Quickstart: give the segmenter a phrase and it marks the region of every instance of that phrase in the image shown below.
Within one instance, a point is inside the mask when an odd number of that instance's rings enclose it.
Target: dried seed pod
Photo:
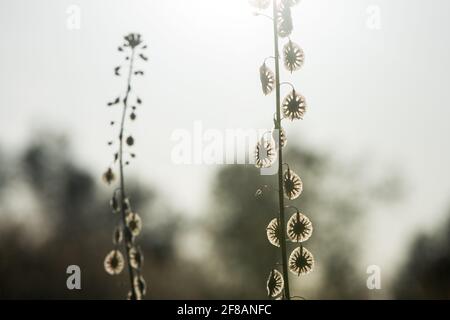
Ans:
[[[290,200],[293,200],[299,197],[303,190],[303,184],[300,178],[296,173],[289,169],[287,169],[284,174],[283,183],[283,187],[285,196]]]
[[[294,90],[289,94],[285,97],[282,103],[282,109],[284,116],[292,121],[298,119],[303,119],[307,107],[305,98]]]
[[[291,73],[299,69],[303,66],[304,60],[304,53],[302,49],[296,44],[289,40],[288,42],[283,48],[284,65]]]
[[[274,269],[272,269],[269,275],[267,282],[267,290],[268,296],[274,298],[281,294],[281,293],[284,288],[284,280],[282,275],[278,270]]]
[[[141,219],[137,213],[129,212],[126,218],[126,223],[128,228],[131,232],[134,237],[136,237],[140,232],[142,228],[142,223]]]
[[[312,254],[307,249],[301,246],[293,250],[289,258],[289,270],[298,276],[300,275],[304,275],[309,273],[313,270],[314,266],[314,258]]]
[[[260,68],[259,73],[260,71],[260,78],[262,89],[262,90],[265,96],[271,93],[274,87],[275,80],[275,76],[273,72],[267,67],[265,63],[263,63],[263,64]]]
[[[255,151],[255,166],[258,168],[267,168],[271,166],[274,162],[276,158],[276,153],[274,141],[271,140],[261,139],[261,141],[257,143]]]
[[[270,222],[266,229],[267,237],[270,243],[276,247],[280,247],[281,234],[281,230],[279,227],[278,219],[274,217]]]
[[[127,145],[130,146],[134,145],[134,138],[131,136],[129,136],[126,140]]]
[[[278,35],[283,38],[287,37],[291,34],[293,29],[293,25],[290,6],[288,0],[281,0],[278,5],[277,15],[278,31]]]
[[[116,250],[112,250],[106,257],[104,261],[104,265],[106,272],[110,274],[111,275],[115,275],[120,274],[123,269],[124,265],[124,259],[120,251]]]
[[[293,214],[287,223],[287,234],[289,239],[294,242],[303,242],[308,240],[311,236],[313,231],[313,227],[311,222],[308,217],[306,217],[303,213],[298,212]]]
[[[102,177],[103,177],[103,181],[109,185],[115,180],[115,175],[113,171],[112,172],[112,168],[108,168],[105,172]]]

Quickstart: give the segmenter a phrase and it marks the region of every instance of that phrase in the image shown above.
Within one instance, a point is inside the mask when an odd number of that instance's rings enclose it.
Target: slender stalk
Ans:
[[[285,299],[290,300],[289,280],[287,262],[287,253],[285,231],[285,213],[283,187],[283,173],[282,175],[283,166],[281,132],[281,119],[280,94],[279,59],[278,36],[277,13],[277,0],[273,0],[273,19],[274,45],[275,67],[275,79],[276,101],[276,116],[275,127],[278,131],[278,172],[279,206],[279,214],[280,240],[280,244],[282,256],[282,265],[284,285],[284,293]]]
[[[123,143],[124,127],[126,118],[126,114],[128,103],[128,97],[131,90],[131,79],[133,71],[133,64],[135,51],[133,47],[132,50],[130,60],[128,76],[126,92],[125,97],[123,100],[123,110],[122,114],[120,131],[119,136],[119,155],[120,177],[120,194],[121,212],[122,220],[124,228],[126,228],[126,212],[124,207],[124,203],[126,198],[125,189],[125,182],[123,170]],[[129,253],[130,249],[127,242],[126,236],[124,243],[126,254],[126,258],[129,274],[131,290],[131,299],[134,300],[136,299],[133,283],[134,276],[133,269],[130,263],[129,258]]]

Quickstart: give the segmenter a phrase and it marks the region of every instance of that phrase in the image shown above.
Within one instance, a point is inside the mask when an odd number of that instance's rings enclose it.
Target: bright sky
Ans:
[[[175,129],[193,130],[194,122],[200,120],[205,129],[270,128],[273,100],[261,95],[258,68],[264,58],[273,53],[270,21],[252,15],[252,8],[243,0],[156,0],[152,1],[72,0],[2,0],[0,4],[0,36],[2,40],[0,66],[0,145],[6,148],[18,149],[42,128],[65,132],[74,143],[74,157],[99,174],[109,162],[110,156],[104,142],[110,138],[109,117],[105,103],[123,91],[123,81],[112,77],[112,68],[122,61],[116,50],[126,32],[140,32],[148,44],[150,61],[143,68],[148,74],[137,82],[136,89],[144,101],[144,107],[139,110],[137,123],[130,129],[137,141],[138,159],[131,170],[143,181],[150,181],[163,187],[164,195],[171,196],[176,189],[176,206],[192,214],[198,214],[204,197],[208,195],[208,181],[218,166],[176,166],[171,162],[172,134]],[[450,85],[450,47],[448,41],[450,26],[450,2],[443,0],[428,1],[422,0],[305,0],[292,10],[295,26],[292,37],[306,52],[306,61],[303,69],[292,76],[285,74],[284,78],[296,84],[308,100],[309,110],[301,125],[288,125],[290,140],[327,149],[346,161],[367,157],[375,165],[400,171],[405,176],[407,192],[402,203],[379,212],[367,234],[371,244],[367,262],[385,266],[395,261],[397,251],[404,246],[415,228],[429,228],[439,223],[447,206],[450,187],[450,153],[448,149]],[[81,11],[80,30],[67,29],[68,8],[75,4]],[[372,8],[380,11],[380,30],[366,27]]]

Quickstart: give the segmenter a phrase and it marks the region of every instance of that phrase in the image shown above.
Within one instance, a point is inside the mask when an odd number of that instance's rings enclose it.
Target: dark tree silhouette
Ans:
[[[411,246],[409,254],[403,266],[399,271],[394,286],[394,297],[400,299],[450,299],[450,217],[445,224],[438,230],[431,235],[423,234],[418,235]]]
[[[111,237],[110,230],[114,222],[110,218],[112,213],[105,205],[109,198],[102,184],[87,171],[79,167],[72,159],[69,145],[65,139],[45,134],[39,135],[39,140],[31,143],[19,157],[19,161],[8,161],[18,167],[11,165],[7,170],[18,173],[9,179],[2,179],[5,191],[12,189],[19,180],[35,197],[34,216],[39,216],[44,223],[36,231],[39,236],[37,240],[30,237],[31,222],[11,223],[5,217],[11,215],[0,205],[0,215],[2,219],[0,237],[0,298],[43,298],[102,298],[123,298],[123,292],[127,287],[126,275],[118,276],[117,282],[111,282],[103,267],[104,252],[108,249]],[[151,266],[144,268],[143,273],[163,274],[167,279],[166,272],[174,272],[171,267],[177,264],[174,247],[179,220],[170,208],[166,208],[166,219],[162,224],[153,226],[159,231],[143,237],[141,243],[142,249],[153,262]],[[134,182],[130,190],[133,194],[134,205],[137,210],[153,204],[156,200],[156,194],[152,191]],[[66,267],[73,264],[79,265],[82,273],[82,290],[69,291],[66,286]],[[181,281],[175,276],[171,286],[162,277],[154,284],[154,288],[161,288],[162,297],[186,297],[190,293],[175,288],[176,283]],[[195,279],[192,275],[181,274],[185,277]],[[187,270],[193,272],[191,267],[187,265]]]
[[[301,198],[292,203],[306,214],[312,212],[309,217],[316,227],[320,229],[320,236],[309,239],[311,249],[321,253],[315,257],[319,267],[318,271],[321,280],[316,289],[308,292],[291,287],[292,295],[297,295],[299,291],[306,298],[366,298],[368,293],[365,282],[365,270],[357,270],[358,257],[363,241],[364,231],[364,218],[372,206],[382,203],[383,199],[372,197],[369,188],[353,170],[352,164],[339,164],[331,156],[310,150],[299,150],[292,146],[286,157],[288,161],[297,164],[306,187]],[[263,197],[253,198],[255,187],[272,182],[273,176],[260,176],[258,170],[249,166],[234,166],[222,169],[215,180],[213,204],[211,210],[210,228],[216,253],[217,272],[222,280],[222,289],[225,298],[265,298],[265,281],[272,265],[278,258],[277,253],[267,249],[271,246],[267,241],[265,230],[267,223],[277,210],[277,190],[265,191]],[[380,184],[385,180],[381,177]],[[345,183],[345,188],[339,187]]]
[[[109,198],[107,190],[95,175],[81,167],[72,158],[70,145],[63,139],[50,135],[39,134],[36,141],[30,144],[17,159],[9,156],[4,157],[8,165],[6,178],[2,181],[5,197],[15,193],[19,201],[27,201],[16,188],[19,184],[33,194],[34,203],[28,204],[32,216],[40,217],[41,225],[27,220],[14,223],[7,219],[15,213],[14,209],[0,203],[0,298],[60,298],[77,299],[82,298],[123,299],[123,292],[129,285],[125,274],[119,275],[115,282],[103,270],[102,259],[109,246],[113,223],[109,209],[104,204]],[[276,192],[266,191],[262,197],[254,198],[255,188],[274,178],[259,175],[259,171],[252,166],[230,166],[220,169],[215,180],[207,220],[182,218],[168,207],[152,210],[153,205],[162,206],[158,194],[130,179],[130,184],[136,209],[148,213],[144,219],[150,223],[140,242],[149,264],[144,265],[143,274],[159,275],[153,278],[147,298],[174,299],[265,298],[265,283],[270,267],[278,258],[277,250],[270,250],[265,231],[268,220],[278,208]],[[355,265],[363,242],[365,213],[379,201],[368,196],[367,188],[354,172],[352,163],[341,165],[328,155],[309,150],[299,150],[292,146],[286,156],[289,161],[295,161],[302,170],[303,181],[308,187],[300,200],[294,203],[303,213],[315,212],[309,216],[317,228],[320,224],[320,236],[311,239],[311,249],[322,248],[316,258],[320,280],[316,291],[302,287],[299,291],[307,298],[364,298],[367,291],[365,284],[365,270],[358,271]],[[186,260],[178,255],[177,245],[183,242],[182,234],[195,234],[207,231],[205,243],[213,246],[203,261]],[[80,265],[82,273],[82,291],[69,291],[66,286],[66,267],[72,264]],[[164,212],[164,219],[151,213]],[[39,234],[38,238],[32,238],[31,229]],[[297,294],[297,288],[293,287],[293,294]]]

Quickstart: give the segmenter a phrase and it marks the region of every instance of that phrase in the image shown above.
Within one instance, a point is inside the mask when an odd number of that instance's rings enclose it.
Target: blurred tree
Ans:
[[[298,282],[292,281],[294,295],[300,295],[307,298],[366,298],[368,293],[365,282],[365,270],[356,270],[358,258],[364,238],[364,218],[372,206],[385,200],[374,196],[354,165],[350,164],[340,164],[327,155],[310,150],[300,150],[292,147],[287,155],[287,161],[300,176],[304,184],[303,194],[293,204],[311,219],[314,229],[313,235],[307,245],[315,255],[317,269],[313,282],[302,276]],[[266,291],[266,279],[275,261],[279,261],[278,252],[266,239],[266,228],[270,220],[277,216],[276,185],[275,176],[261,176],[253,166],[230,166],[221,170],[215,179],[214,196],[209,223],[211,236],[214,240],[215,264],[214,271],[217,275],[225,298],[264,298]],[[271,190],[264,189],[264,194],[259,198],[255,198],[255,191],[263,185],[269,185]],[[305,291],[306,280],[310,289]],[[384,177],[375,183],[383,183]],[[301,288],[295,288],[296,282]]]
[[[450,217],[447,222],[438,230],[431,235],[419,234],[414,241],[412,245],[408,256],[403,266],[399,271],[394,286],[394,297],[398,299],[450,299]]]
[[[50,226],[55,228],[54,233],[56,237],[62,234],[66,236],[71,236],[71,234],[78,234],[77,228],[83,228],[91,226],[86,221],[88,214],[93,214],[99,211],[92,211],[92,205],[95,205],[96,187],[94,179],[85,171],[76,167],[71,159],[66,140],[60,137],[44,136],[43,139],[32,143],[25,151],[22,157],[23,171],[24,176],[34,193],[38,196],[49,221],[51,221]],[[70,228],[71,232],[64,228]],[[102,214],[102,219],[106,216]]]
[[[97,182],[101,180],[92,177],[89,172],[77,166],[71,157],[70,148],[65,139],[51,135],[38,135],[39,140],[30,144],[16,162],[23,170],[10,166],[7,171],[21,171],[21,175],[14,178],[21,180],[35,196],[36,203],[32,204],[35,216],[40,215],[44,223],[39,226],[42,239],[34,244],[28,230],[32,229],[31,221],[22,221],[14,224],[3,219],[10,214],[3,209],[0,237],[0,299],[26,298],[52,299],[57,298],[82,298],[123,299],[128,286],[124,274],[117,276],[119,281],[110,281],[109,277],[103,269],[104,256],[110,249],[113,222],[106,190],[100,188]],[[156,222],[152,217],[151,209],[156,200],[156,193],[136,183],[129,183],[137,187],[132,191],[134,208],[147,215],[151,231],[143,230],[140,245],[146,256],[143,272],[147,279],[149,288],[148,298],[166,298],[195,297],[208,290],[203,288],[203,284],[193,285],[201,276],[197,270],[177,260],[175,248],[175,238],[180,220],[170,208],[164,207],[165,217],[164,221]],[[66,286],[66,268],[73,264],[80,266],[82,277],[81,284],[82,290],[69,291]],[[3,180],[6,189],[13,193],[14,187],[11,180]],[[180,288],[178,283],[183,283],[183,278],[192,285]],[[22,195],[18,193],[17,198],[22,202]]]
[[[53,136],[36,135],[40,140],[29,145],[17,161],[10,161],[6,172],[22,172],[14,175],[14,184],[10,178],[3,179],[5,191],[9,195],[13,194],[19,201],[30,202],[16,187],[18,179],[33,194],[32,215],[41,217],[42,225],[26,220],[14,224],[2,219],[0,237],[0,298],[104,298],[123,299],[123,293],[128,287],[125,276],[119,275],[119,281],[111,281],[103,269],[104,254],[110,250],[112,222],[107,191],[99,186],[100,177],[94,177],[74,162],[67,140]],[[261,176],[253,166],[229,166],[219,171],[213,187],[208,225],[183,219],[160,201],[156,193],[134,182],[129,184],[136,187],[132,192],[136,210],[149,216],[140,242],[146,258],[143,271],[148,283],[148,298],[171,299],[264,298],[266,277],[279,252],[266,240],[266,227],[271,218],[276,216],[276,191],[266,191],[261,198],[255,199],[255,189],[264,184],[275,186],[274,176]],[[355,266],[363,239],[363,217],[372,205],[383,200],[372,195],[352,164],[341,165],[328,156],[316,152],[292,149],[287,158],[304,181],[304,192],[295,205],[312,219],[315,230],[308,245],[315,254],[317,269],[314,274],[314,285],[301,278],[293,292],[309,298],[364,298],[367,291],[365,285],[365,270],[357,271]],[[180,234],[201,234],[207,231],[206,243],[214,248],[201,263],[178,256],[179,245],[184,239]],[[72,264],[80,265],[82,274],[81,291],[71,291],[66,288],[66,267]],[[29,235],[30,228],[39,229],[43,239],[35,242]],[[2,218],[15,213],[6,211],[15,208],[0,208]],[[197,249],[184,247],[193,251]]]

